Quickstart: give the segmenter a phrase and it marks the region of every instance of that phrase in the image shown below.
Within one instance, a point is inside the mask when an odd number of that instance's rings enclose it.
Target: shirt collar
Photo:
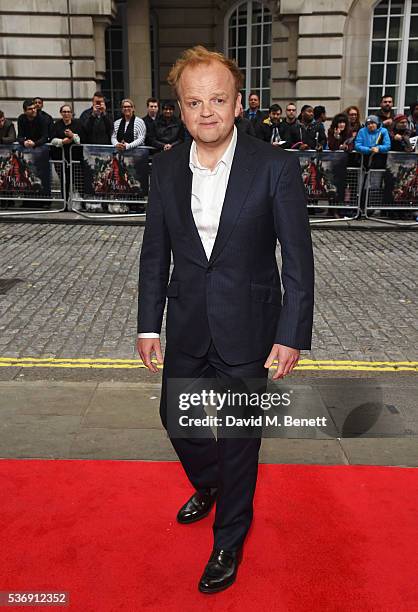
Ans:
[[[197,169],[197,170],[204,171],[208,174],[216,174],[221,164],[223,164],[227,167],[231,167],[235,151],[237,140],[237,129],[234,124],[232,137],[230,142],[227,148],[223,154],[221,158],[217,163],[213,171],[201,165],[198,160],[197,153],[197,149],[195,141],[193,140],[190,150],[189,161],[189,165],[192,172]]]

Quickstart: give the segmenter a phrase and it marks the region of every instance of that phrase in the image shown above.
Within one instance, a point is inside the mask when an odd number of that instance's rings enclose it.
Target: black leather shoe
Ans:
[[[242,548],[238,551],[227,551],[223,549],[214,549],[207,564],[198,586],[199,591],[206,594],[216,593],[225,589],[232,585],[235,581],[239,564],[242,558]]]
[[[182,506],[177,515],[177,520],[179,523],[186,524],[192,523],[201,519],[207,516],[215,502],[217,491],[217,489],[209,489],[204,492],[197,492]]]

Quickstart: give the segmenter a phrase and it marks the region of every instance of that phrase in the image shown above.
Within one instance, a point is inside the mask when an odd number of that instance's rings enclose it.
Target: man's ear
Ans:
[[[237,95],[237,96],[235,104],[235,117],[237,117],[240,115],[240,111],[242,100],[242,95],[240,91]]]

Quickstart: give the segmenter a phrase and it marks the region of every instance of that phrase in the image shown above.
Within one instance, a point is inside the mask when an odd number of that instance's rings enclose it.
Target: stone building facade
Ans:
[[[375,104],[375,99],[388,88],[394,91],[399,107],[406,105],[415,94],[414,74],[415,64],[405,68],[402,54],[415,54],[415,40],[404,42],[405,34],[412,39],[415,34],[415,10],[418,18],[418,3],[410,0],[261,0],[257,2],[229,0],[35,0],[0,0],[0,108],[13,119],[21,112],[21,102],[24,98],[39,95],[45,99],[45,109],[55,116],[61,103],[72,100],[77,114],[87,107],[92,93],[101,88],[112,97],[115,106],[123,95],[133,98],[141,113],[150,94],[166,99],[171,96],[165,77],[182,49],[198,44],[236,56],[246,76],[245,95],[253,88],[264,94],[263,103],[295,101],[299,106],[305,103],[325,105],[329,117],[350,104],[359,106],[363,114]],[[383,60],[376,56],[374,66],[370,66],[375,47],[383,51]],[[377,81],[371,91],[371,77]],[[387,68],[390,59],[396,68]],[[368,105],[368,90],[372,93]]]

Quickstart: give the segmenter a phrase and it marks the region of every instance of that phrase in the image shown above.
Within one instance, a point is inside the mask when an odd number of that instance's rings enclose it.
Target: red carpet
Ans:
[[[411,468],[344,466],[261,465],[255,504],[255,519],[246,546],[237,582],[229,590],[211,597],[198,593],[196,585],[210,552],[212,540],[212,516],[191,526],[179,526],[174,519],[177,509],[189,495],[191,490],[178,463],[59,460],[0,460],[1,520],[0,590],[65,590],[70,592],[70,606],[62,609],[90,612],[124,611],[199,612],[204,608],[222,612],[243,611],[255,606],[266,612],[416,612],[418,608],[418,470]],[[39,607],[9,607],[4,610],[44,610]]]

